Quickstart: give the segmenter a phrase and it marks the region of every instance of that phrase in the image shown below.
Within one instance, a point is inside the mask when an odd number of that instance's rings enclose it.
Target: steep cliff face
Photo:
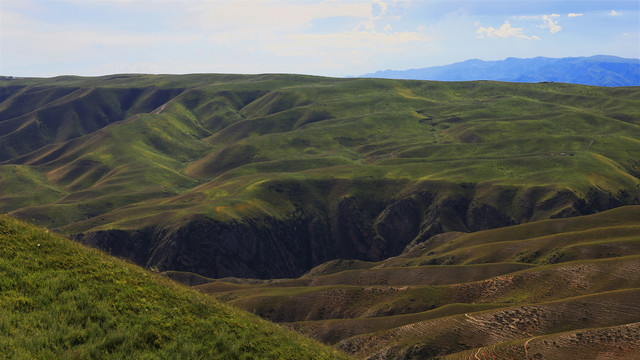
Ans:
[[[362,196],[346,196],[336,200],[336,205],[323,213],[309,203],[285,219],[266,217],[241,221],[222,221],[200,216],[185,225],[171,229],[155,227],[138,230],[119,230],[99,231],[76,235],[77,239],[87,244],[104,249],[115,255],[124,257],[142,265],[160,269],[192,272],[213,278],[232,277],[268,279],[299,276],[315,266],[333,259],[353,259],[377,261],[400,254],[407,245],[430,240],[432,236],[447,231],[462,231],[467,232],[506,226],[529,221],[533,212],[542,218],[569,216],[603,210],[623,202],[633,203],[638,201],[619,194],[605,201],[606,195],[593,193],[592,199],[583,199],[572,193],[554,192],[526,189],[517,192],[507,186],[499,192],[497,199],[510,199],[508,206],[500,206],[494,202],[480,202],[477,188],[468,184],[453,185],[447,193],[422,191],[402,198],[378,202]]]

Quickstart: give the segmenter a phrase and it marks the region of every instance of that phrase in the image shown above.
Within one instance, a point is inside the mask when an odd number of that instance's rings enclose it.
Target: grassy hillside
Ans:
[[[4,216],[0,216],[0,348],[1,358],[12,359],[209,359],[298,359],[302,358],[317,359],[348,358],[336,351],[210,298],[134,265],[81,245],[45,230]]]
[[[295,277],[328,260],[342,258],[378,261],[398,254],[408,245],[447,231],[475,231],[539,220],[588,214],[624,205],[640,203],[640,88],[603,88],[555,83],[527,84],[489,82],[454,83],[368,79],[338,79],[291,75],[187,75],[177,76],[115,75],[96,78],[62,77],[57,78],[0,80],[0,211],[56,229],[147,266],[199,273],[208,277]]]
[[[640,206],[626,206],[597,214],[566,219],[547,220],[473,233],[446,233],[414,246],[399,256],[379,262],[337,260],[320,265],[300,278],[273,280],[209,279],[181,273],[168,273],[170,277],[193,280],[196,288],[217,298],[276,321],[361,358],[384,359],[407,359],[448,358],[454,359],[495,358],[523,359],[538,358],[591,358],[606,357],[632,359],[640,350],[640,306],[637,301],[640,287]]]

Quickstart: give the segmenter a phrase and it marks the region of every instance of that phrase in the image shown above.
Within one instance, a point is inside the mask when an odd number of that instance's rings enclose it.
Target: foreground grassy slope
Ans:
[[[242,359],[262,358],[279,359],[324,359],[347,358],[342,354],[307,339],[300,335],[221,303],[131,264],[20,221],[2,216],[0,220],[0,352],[5,359],[115,359],[193,359],[197,358]]]
[[[168,273],[173,277],[192,281],[199,290],[297,330],[362,358],[382,359],[469,358],[485,357],[526,359],[536,356],[546,358],[573,358],[576,353],[584,354],[585,358],[596,358],[600,355],[632,359],[640,350],[640,306],[636,300],[640,293],[640,206],[627,206],[592,215],[565,219],[547,220],[473,233],[445,233],[408,249],[402,255],[378,262],[334,260],[317,267],[301,278],[263,281],[234,279],[208,279],[180,273]]]
[[[603,88],[555,83],[529,84],[486,82],[453,83],[367,79],[338,79],[291,75],[192,75],[174,76],[116,75],[96,78],[13,79],[0,82],[0,211],[35,221],[148,266],[196,272],[208,276],[275,277],[296,276],[325,261],[337,258],[380,260],[400,253],[407,245],[450,230],[468,232],[545,219],[581,215],[640,202],[640,88]]]

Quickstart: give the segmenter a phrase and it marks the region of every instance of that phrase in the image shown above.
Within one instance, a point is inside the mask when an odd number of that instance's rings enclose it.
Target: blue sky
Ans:
[[[17,76],[96,75],[124,73],[297,73],[336,76],[359,75],[385,69],[399,70],[448,64],[469,59],[497,60],[509,57],[564,57],[603,54],[640,59],[640,1],[499,1],[465,1],[395,0],[355,1],[346,0],[308,1],[239,0],[233,1],[107,0],[0,0],[0,74]]]

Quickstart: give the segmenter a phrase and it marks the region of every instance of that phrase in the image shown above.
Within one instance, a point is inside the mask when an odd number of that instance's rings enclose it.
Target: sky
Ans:
[[[387,69],[400,70],[449,64],[470,59],[499,60],[511,57],[571,57],[603,54],[640,59],[640,1],[556,1],[548,0],[526,1],[478,0],[474,1],[388,0],[361,1],[357,0],[294,1],[256,0],[215,1],[127,0],[0,0],[0,75],[48,77],[63,75],[101,75],[119,73],[162,73],[173,74],[196,73],[293,73],[332,76],[356,76]]]

